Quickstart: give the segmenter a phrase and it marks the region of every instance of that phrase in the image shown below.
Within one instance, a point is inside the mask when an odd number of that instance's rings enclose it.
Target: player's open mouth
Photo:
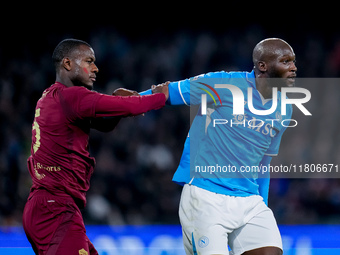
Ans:
[[[295,81],[296,75],[292,75],[292,76],[287,77],[287,79],[290,83],[294,83]]]
[[[90,78],[94,83],[96,81],[96,77],[90,77]]]
[[[286,78],[287,82],[287,86],[292,87],[295,85],[295,80],[296,76],[290,76]]]

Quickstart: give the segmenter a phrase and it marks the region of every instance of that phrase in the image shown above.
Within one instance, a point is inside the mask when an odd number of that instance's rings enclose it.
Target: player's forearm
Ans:
[[[146,95],[151,95],[152,94],[152,90],[150,89],[148,89],[148,90],[140,92],[139,91],[139,95],[143,96]]]
[[[190,84],[189,80],[182,80],[184,81],[172,82],[168,85],[169,91],[169,97],[167,101],[166,102],[167,105],[189,105],[190,103]],[[151,89],[138,93],[141,95],[150,95],[152,94],[152,90]]]
[[[163,93],[152,94],[154,95],[140,96],[131,96],[127,97],[119,96],[109,96],[105,95],[97,101],[95,112],[96,110],[96,117],[119,116],[134,116],[142,114],[148,111],[162,108],[165,104],[166,98]]]

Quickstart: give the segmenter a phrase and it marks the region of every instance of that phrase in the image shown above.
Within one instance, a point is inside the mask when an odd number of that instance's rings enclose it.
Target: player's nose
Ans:
[[[94,73],[98,73],[99,71],[98,67],[94,64],[93,63],[92,72]]]
[[[291,72],[297,72],[297,68],[295,62],[292,62],[291,68]]]

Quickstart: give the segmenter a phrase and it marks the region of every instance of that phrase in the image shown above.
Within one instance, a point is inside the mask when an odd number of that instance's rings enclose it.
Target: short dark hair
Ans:
[[[54,50],[53,54],[52,55],[52,59],[56,68],[57,68],[64,57],[70,56],[71,53],[80,46],[83,45],[87,45],[85,46],[92,47],[86,42],[81,40],[75,39],[65,39],[58,44]]]

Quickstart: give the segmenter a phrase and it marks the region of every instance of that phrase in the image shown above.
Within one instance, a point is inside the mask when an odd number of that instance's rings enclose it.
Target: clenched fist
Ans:
[[[138,92],[123,88],[119,88],[115,90],[112,94],[112,95],[117,96],[139,96]]]

